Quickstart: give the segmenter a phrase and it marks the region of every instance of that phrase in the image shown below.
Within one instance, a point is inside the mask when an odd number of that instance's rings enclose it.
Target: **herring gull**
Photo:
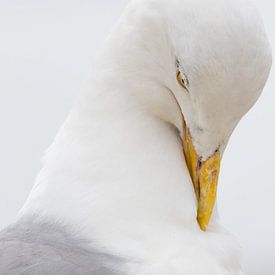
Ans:
[[[32,274],[157,275],[232,275],[243,274],[238,242],[220,224],[215,203],[220,163],[230,136],[240,120],[256,102],[262,91],[268,76],[271,64],[271,52],[261,19],[252,3],[244,0],[131,0],[97,57],[92,75],[44,158],[44,164],[28,199],[14,223],[0,233],[0,274]]]

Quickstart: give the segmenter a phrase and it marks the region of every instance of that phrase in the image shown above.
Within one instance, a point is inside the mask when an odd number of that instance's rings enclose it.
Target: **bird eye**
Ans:
[[[188,91],[189,83],[189,82],[186,76],[183,77],[182,74],[178,68],[177,70],[176,77],[178,82],[182,87]]]

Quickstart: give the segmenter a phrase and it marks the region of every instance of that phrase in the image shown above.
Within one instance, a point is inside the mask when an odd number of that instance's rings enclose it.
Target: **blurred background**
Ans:
[[[43,1],[29,0],[0,0],[0,229],[12,222],[20,208],[28,196],[41,165],[40,160],[72,106],[74,99],[91,68],[97,51],[103,43],[104,39],[115,23],[128,0],[47,0]],[[275,161],[275,77],[273,69],[262,97],[250,113],[243,119],[233,135],[224,157],[219,189],[218,201],[221,218],[224,224],[241,240],[244,250],[246,272],[250,275],[258,274],[275,275],[275,181],[273,177]],[[271,0],[257,0],[273,49],[275,48],[275,2]]]

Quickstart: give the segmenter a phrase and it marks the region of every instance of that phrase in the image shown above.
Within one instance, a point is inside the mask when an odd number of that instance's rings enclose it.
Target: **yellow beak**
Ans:
[[[186,125],[184,125],[184,130],[183,145],[184,153],[187,165],[193,184],[195,192],[198,202],[197,219],[200,227],[205,232],[210,221],[214,206],[215,206],[216,196],[218,181],[220,166],[221,159],[219,150],[214,155],[205,161],[201,160],[196,151],[192,142],[192,138],[188,129]]]

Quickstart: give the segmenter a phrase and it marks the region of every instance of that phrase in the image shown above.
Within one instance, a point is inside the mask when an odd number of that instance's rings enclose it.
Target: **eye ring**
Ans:
[[[179,69],[177,69],[176,76],[178,82],[183,88],[189,92],[188,88],[189,86],[189,82],[186,76],[182,77],[182,74]]]

